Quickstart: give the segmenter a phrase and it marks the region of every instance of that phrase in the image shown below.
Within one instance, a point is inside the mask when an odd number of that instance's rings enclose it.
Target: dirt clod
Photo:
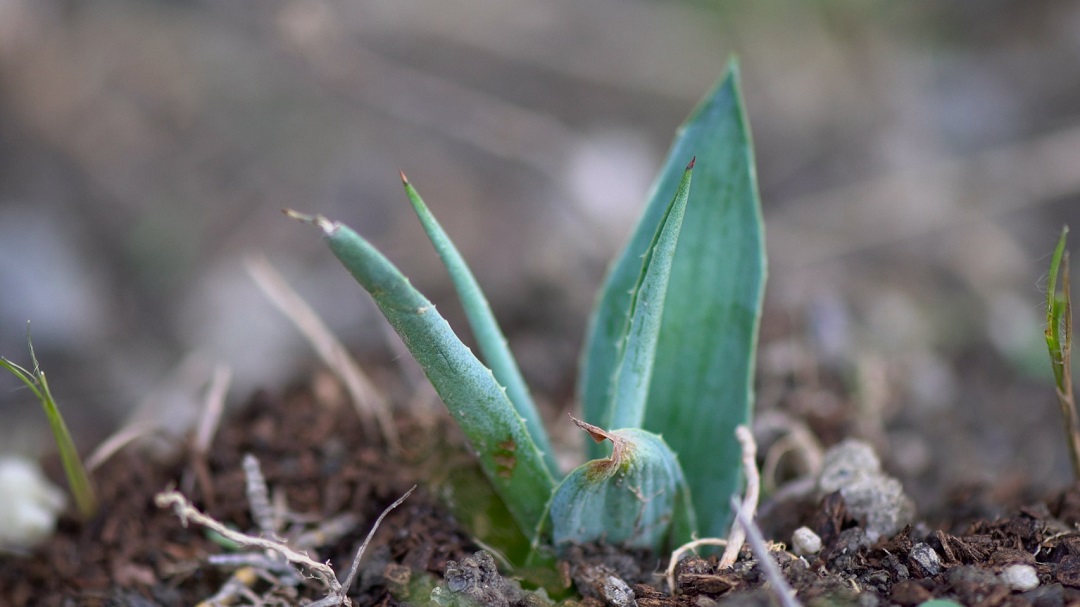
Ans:
[[[431,597],[433,602],[441,607],[543,607],[549,603],[535,594],[524,591],[517,582],[503,578],[499,573],[490,553],[482,550],[459,561],[448,561],[444,575],[445,587],[440,586],[433,591]]]

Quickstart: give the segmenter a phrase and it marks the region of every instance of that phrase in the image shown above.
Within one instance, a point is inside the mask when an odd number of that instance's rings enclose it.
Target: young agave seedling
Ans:
[[[594,313],[582,362],[580,396],[586,422],[574,421],[598,442],[612,444],[591,451],[594,458],[561,480],[548,439],[507,343],[474,277],[413,186],[402,176],[407,196],[451,276],[486,365],[463,344],[433,306],[379,251],[350,228],[320,216],[287,213],[320,227],[331,250],[371,296],[421,366],[468,439],[489,482],[516,525],[536,548],[598,541],[657,550],[689,539],[692,534],[724,535],[731,520],[730,497],[740,489],[740,455],[733,429],[749,422],[752,400],[752,376],[765,275],[764,237],[748,127],[739,93],[737,65],[732,61],[727,74],[681,127],[634,234],[609,274]]]

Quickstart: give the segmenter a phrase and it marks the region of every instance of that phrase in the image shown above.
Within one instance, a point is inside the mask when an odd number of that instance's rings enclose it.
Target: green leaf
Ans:
[[[552,474],[558,474],[558,466],[548,437],[524,379],[486,298],[463,257],[427,207],[421,197],[402,172],[401,176],[406,193],[430,240],[448,271],[460,299],[485,362],[491,369],[497,381],[507,389],[507,395],[526,425],[533,440],[544,455],[545,462]]]
[[[33,369],[28,370],[0,356],[0,366],[14,375],[26,385],[40,402],[44,410],[60,455],[63,468],[82,520],[88,520],[96,514],[98,506],[97,499],[88,475],[76,448],[73,440],[47,382],[45,373],[41,369],[35,354],[28,330],[27,338]]]
[[[607,458],[590,461],[571,472],[557,488],[551,500],[544,536],[549,528],[551,542],[558,550],[569,544],[580,544],[600,541],[628,548],[644,548],[658,552],[689,540],[694,526],[694,515],[689,503],[689,492],[676,455],[659,436],[639,429],[628,429],[608,431],[575,419],[576,423],[597,441],[610,440],[613,444],[612,455]]]
[[[639,428],[644,417],[669,279],[690,188],[694,160],[691,160],[684,173],[676,194],[669,204],[644,257],[638,280],[633,290],[628,318],[617,366],[612,381],[613,393],[605,421],[608,428]]]
[[[682,173],[684,158],[696,156],[695,174],[671,271],[643,428],[663,435],[679,456],[690,487],[704,536],[725,536],[731,517],[728,498],[738,491],[741,479],[739,446],[733,436],[736,425],[749,423],[753,398],[753,372],[765,277],[764,230],[756,184],[750,133],[739,92],[737,63],[732,61],[725,76],[680,129],[660,177],[654,185],[647,208],[626,248],[610,271],[590,325],[579,389],[586,419],[603,421],[631,303],[630,293],[639,274],[641,257],[646,253]]]
[[[475,451],[486,476],[522,531],[529,536],[534,532],[544,513],[544,506],[554,487],[554,481],[525,425],[491,371],[481,363],[459,339],[431,302],[412,286],[396,267],[368,242],[348,227],[319,216],[314,217],[288,212],[292,216],[321,228],[331,250],[354,277],[372,296],[375,302],[420,365]]]
[[[1052,367],[1056,383],[1059,389],[1064,388],[1064,376],[1065,370],[1063,365],[1062,320],[1066,304],[1064,293],[1059,293],[1057,283],[1061,265],[1062,259],[1065,254],[1068,230],[1068,226],[1064,226],[1052,256],[1049,271],[1047,287],[1047,321],[1045,333],[1047,345],[1050,352]]]

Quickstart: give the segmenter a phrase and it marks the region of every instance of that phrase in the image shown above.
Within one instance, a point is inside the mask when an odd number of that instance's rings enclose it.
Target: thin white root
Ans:
[[[736,509],[736,520],[741,528],[745,530],[746,538],[767,580],[777,595],[783,607],[802,607],[795,597],[795,592],[784,578],[778,566],[772,557],[761,533],[757,526],[753,521],[752,515],[748,514],[744,503],[743,508],[739,508],[736,500],[732,497],[732,507]]]
[[[760,494],[760,477],[756,465],[756,445],[752,433],[746,425],[739,425],[735,431],[736,437],[741,445],[743,466],[746,479],[746,488],[741,507],[739,507],[729,535],[727,545],[718,565],[718,569],[725,569],[731,567],[735,562],[746,538],[746,530],[739,522],[739,515],[748,520],[753,520],[756,510]]]
[[[263,255],[249,256],[244,262],[248,273],[271,302],[288,317],[307,339],[321,359],[343,382],[359,414],[366,420],[374,418],[385,440],[394,451],[400,451],[400,442],[388,403],[380,392],[316,313]]]
[[[311,571],[325,586],[332,594],[344,597],[342,586],[338,581],[333,569],[327,564],[314,561],[305,553],[297,552],[279,541],[251,536],[234,530],[199,511],[179,492],[172,490],[160,493],[155,496],[155,504],[162,508],[171,507],[184,526],[190,521],[207,528],[238,544],[273,551],[281,555],[287,560]]]
[[[669,564],[665,574],[670,593],[675,594],[675,569],[680,559],[688,552],[695,551],[702,546],[726,546],[728,541],[720,538],[702,538],[688,542],[677,548],[673,551],[669,560]]]
[[[727,539],[705,538],[694,540],[683,545],[672,552],[665,575],[670,592],[675,593],[675,568],[683,555],[702,546],[724,546],[725,550],[718,564],[718,569],[726,569],[733,565],[746,538],[746,532],[736,517]],[[742,462],[746,479],[746,491],[741,507],[736,499],[732,498],[733,508],[737,509],[736,515],[742,514],[752,521],[760,495],[760,476],[756,466],[756,443],[751,432],[747,426],[741,425],[734,431],[741,446]]]

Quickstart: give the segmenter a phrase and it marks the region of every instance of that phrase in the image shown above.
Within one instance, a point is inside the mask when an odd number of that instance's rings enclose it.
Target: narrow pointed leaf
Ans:
[[[544,427],[519,368],[486,298],[474,276],[461,254],[429,210],[416,190],[401,172],[405,190],[414,210],[449,274],[462,304],[485,363],[490,367],[497,381],[506,388],[508,397],[525,423],[533,440],[544,455],[545,462],[552,474],[558,474],[558,466]]]
[[[29,329],[27,338],[33,369],[28,370],[0,356],[0,367],[10,372],[26,385],[42,405],[60,455],[62,465],[81,517],[84,521],[92,518],[98,510],[98,501],[90,479],[76,448],[73,440],[49,387],[45,373],[40,367],[30,338]]]
[[[640,270],[640,258],[645,254],[679,180],[686,157],[697,156],[694,179],[671,271],[643,428],[663,435],[679,455],[690,486],[704,536],[724,536],[730,521],[729,497],[738,490],[741,479],[739,447],[734,438],[734,427],[749,422],[753,393],[753,370],[765,275],[764,232],[756,183],[750,134],[739,92],[737,65],[732,61],[727,74],[681,127],[641,220],[624,251],[610,271],[590,325],[579,389],[586,419],[602,421],[619,355],[619,346],[631,304],[630,294]]]
[[[554,481],[527,429],[494,376],[457,337],[429,300],[413,287],[391,262],[368,242],[348,227],[321,217],[311,217],[290,212],[291,216],[312,223],[321,229],[331,250],[356,279],[372,296],[379,308],[421,366],[450,412],[464,432],[477,455],[486,476],[523,532],[531,535],[543,517],[544,506],[554,487]]]
[[[613,444],[612,455],[607,458],[590,461],[571,472],[557,488],[552,498],[546,523],[553,544],[558,550],[570,544],[580,544],[600,541],[628,548],[644,548],[658,552],[689,540],[694,516],[687,497],[689,492],[676,455],[659,436],[639,429],[627,429],[610,431],[574,420],[597,441],[610,440]]]
[[[695,160],[691,160],[685,171],[675,196],[669,204],[644,258],[637,283],[633,289],[626,331],[612,384],[613,392],[609,412],[602,424],[611,428],[639,428],[644,417],[671,268],[682,224]]]

